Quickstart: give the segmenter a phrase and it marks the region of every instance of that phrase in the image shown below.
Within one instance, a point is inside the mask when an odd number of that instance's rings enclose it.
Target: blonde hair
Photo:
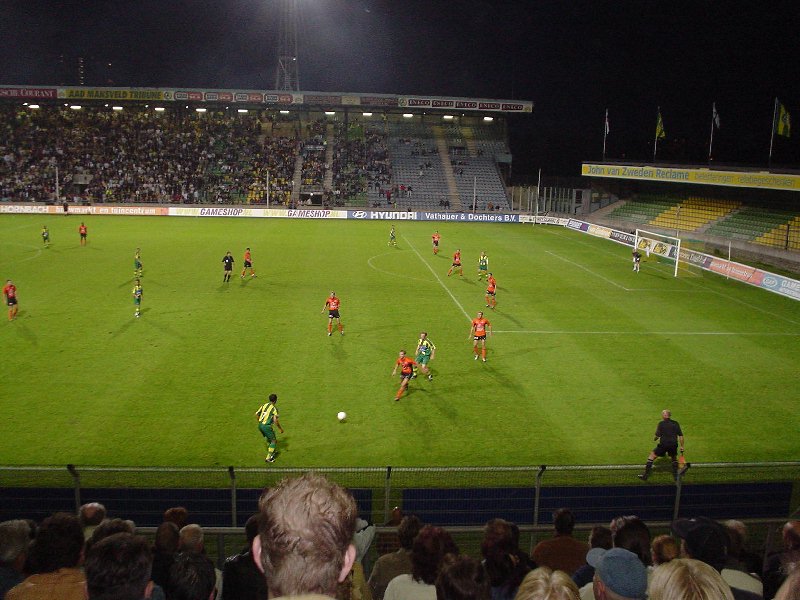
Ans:
[[[345,555],[355,532],[357,508],[352,495],[320,474],[306,473],[300,477],[283,479],[277,486],[266,491],[259,500],[259,508],[263,518],[260,529],[262,563],[268,576],[268,584],[271,597],[300,595],[312,593],[334,596],[339,575],[345,565]]]
[[[540,567],[530,572],[523,580],[518,590],[515,600],[580,600],[580,595],[577,586],[567,574],[561,571],[554,571],[547,567]]]
[[[649,600],[733,600],[731,589],[714,568],[704,562],[693,559],[674,559],[655,568],[649,587]]]

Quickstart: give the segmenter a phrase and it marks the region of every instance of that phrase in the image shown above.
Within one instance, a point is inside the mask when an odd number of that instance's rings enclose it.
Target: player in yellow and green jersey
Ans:
[[[136,248],[134,259],[134,277],[140,278],[143,276],[142,271],[142,265],[140,253],[140,248]]]
[[[416,349],[416,355],[415,359],[419,367],[427,376],[428,380],[432,380],[433,378],[427,363],[434,358],[436,347],[433,343],[427,336],[427,332],[423,331],[420,334]],[[416,368],[413,378],[416,378]]]
[[[49,231],[46,225],[45,224],[42,228],[41,232],[41,236],[45,247],[48,247],[50,242],[49,235]]]
[[[479,280],[486,276],[488,272],[488,268],[489,262],[488,257],[485,252],[482,251],[479,257],[478,274],[478,278]]]
[[[274,462],[277,454],[276,449],[277,441],[272,425],[275,424],[283,435],[284,431],[278,419],[278,413],[276,405],[278,399],[275,393],[269,395],[268,402],[261,406],[255,414],[259,423],[258,427],[268,446],[268,450],[265,462]]]
[[[133,294],[133,299],[135,307],[135,317],[138,318],[140,317],[141,303],[143,292],[141,284],[139,279],[136,279],[134,287],[132,292]]]

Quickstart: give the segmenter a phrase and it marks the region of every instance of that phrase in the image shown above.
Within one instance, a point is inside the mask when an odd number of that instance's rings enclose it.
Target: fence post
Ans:
[[[541,465],[537,473],[535,481],[534,513],[533,518],[533,525],[538,527],[539,521],[540,500],[541,492],[541,481],[547,465]],[[531,541],[529,551],[529,553],[532,553],[534,546],[534,541],[536,538],[535,531],[531,537]]]
[[[74,488],[74,497],[76,510],[76,514],[80,513],[81,501],[81,491],[80,476],[73,464],[68,464],[66,467],[68,471],[73,478]]]
[[[672,520],[674,521],[678,518],[680,507],[680,499],[682,491],[682,477],[688,470],[692,464],[687,462],[685,466],[678,470],[676,482],[676,492],[674,505],[673,510],[673,515]]]
[[[237,527],[237,497],[236,478],[234,468],[233,466],[228,466],[228,472],[231,483],[231,509],[232,527]]]
[[[392,467],[387,465],[386,472],[384,494],[385,494],[384,501],[384,512],[383,523],[388,523],[390,518],[390,504],[391,482],[390,483]]]

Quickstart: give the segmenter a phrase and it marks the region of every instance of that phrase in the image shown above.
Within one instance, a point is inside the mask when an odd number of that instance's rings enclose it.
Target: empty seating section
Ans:
[[[710,224],[729,214],[739,207],[739,202],[694,196],[690,196],[678,204],[661,213],[649,223],[653,227],[686,231],[694,231]]]
[[[626,202],[609,213],[608,218],[611,220],[629,222],[638,225],[645,225],[658,217],[659,215],[672,209],[678,204],[678,200],[664,195],[650,195],[640,194],[637,198]]]

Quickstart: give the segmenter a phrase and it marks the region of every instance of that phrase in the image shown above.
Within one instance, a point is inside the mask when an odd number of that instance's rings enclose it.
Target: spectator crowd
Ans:
[[[78,514],[56,513],[40,522],[13,520],[0,523],[0,598],[7,600],[142,600],[249,600],[303,596],[309,600],[577,600],[795,600],[800,597],[800,521],[788,521],[782,529],[783,547],[762,561],[748,549],[746,525],[738,521],[719,522],[703,517],[673,521],[669,534],[652,537],[649,526],[636,516],[615,517],[608,526],[594,526],[586,543],[575,535],[575,517],[569,509],[558,509],[553,516],[554,532],[535,546],[530,555],[520,548],[520,528],[504,519],[491,519],[484,528],[479,558],[463,554],[448,531],[395,509],[390,526],[376,536],[376,527],[359,518],[355,501],[350,493],[320,475],[310,473],[283,480],[262,494],[258,511],[245,523],[246,544],[218,570],[206,553],[203,528],[181,507],[167,509],[151,543],[137,534],[134,522],[107,516],[105,507],[97,503],[83,505]],[[372,545],[380,556],[373,561]]]

